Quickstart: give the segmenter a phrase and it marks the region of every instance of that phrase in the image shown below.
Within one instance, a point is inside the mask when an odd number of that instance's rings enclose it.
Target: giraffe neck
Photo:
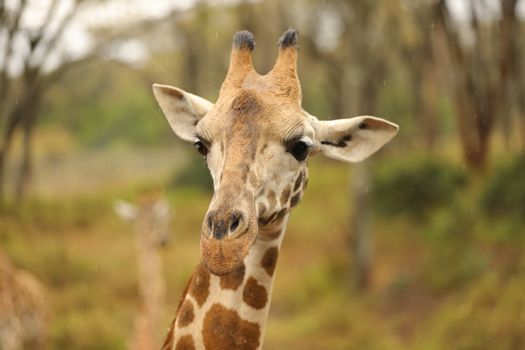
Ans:
[[[262,348],[265,328],[270,306],[270,302],[277,258],[286,227],[288,214],[280,222],[259,230],[258,237],[244,261],[243,265],[228,275],[222,276],[214,276],[201,262],[189,281],[180,303],[179,308],[162,350],[203,349],[211,350],[228,349],[238,349],[253,350]]]
[[[148,244],[139,234],[136,241],[138,256],[138,281],[141,300],[140,312],[135,319],[134,332],[133,338],[131,344],[131,349],[141,349],[158,348],[160,336],[159,331],[161,323],[161,314],[165,307],[165,283],[163,277],[163,272],[162,263],[156,247]]]
[[[49,312],[45,290],[40,281],[33,275],[25,270],[19,269],[13,265],[9,258],[0,250],[0,348],[5,350],[26,348],[30,344],[39,349],[45,348],[47,341],[47,328]]]

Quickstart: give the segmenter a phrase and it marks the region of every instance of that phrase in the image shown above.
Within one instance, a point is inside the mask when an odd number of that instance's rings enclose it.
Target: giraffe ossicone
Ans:
[[[328,121],[320,120],[301,108],[301,90],[297,73],[297,31],[289,28],[278,41],[279,54],[273,69],[265,75],[258,74],[252,64],[251,54],[256,45],[252,33],[242,31],[235,34],[228,71],[217,100],[213,103],[178,88],[157,84],[153,86],[154,95],[174,132],[184,140],[192,142],[205,159],[214,183],[214,194],[201,227],[201,262],[188,283],[163,349],[261,349],[277,258],[290,211],[301,199],[308,180],[307,158],[320,153],[332,158],[348,162],[361,161],[377,151],[397,134],[398,126],[383,119],[367,116]]]

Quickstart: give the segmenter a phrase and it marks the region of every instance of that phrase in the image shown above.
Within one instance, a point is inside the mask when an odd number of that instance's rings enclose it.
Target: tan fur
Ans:
[[[17,268],[12,263],[7,256],[0,249],[0,349],[5,350],[19,350],[42,349],[46,348],[47,338],[48,308],[44,288],[37,278],[30,273]]]

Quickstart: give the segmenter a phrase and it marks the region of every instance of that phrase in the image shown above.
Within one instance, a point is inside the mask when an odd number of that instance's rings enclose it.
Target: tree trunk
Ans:
[[[454,101],[456,118],[466,164],[475,171],[483,171],[487,166],[491,135],[495,121],[501,111],[506,98],[505,83],[509,65],[507,62],[515,59],[503,40],[503,50],[508,52],[503,53],[500,47],[495,46],[492,50],[485,50],[487,43],[491,42],[493,30],[496,26],[485,28],[480,25],[477,11],[474,11],[474,4],[470,2],[472,11],[470,20],[468,24],[473,36],[473,46],[462,45],[460,38],[460,30],[452,18],[445,0],[440,0],[435,4],[434,13],[439,33],[446,45],[446,55],[441,54],[441,58],[448,62],[442,62],[441,66],[449,64],[453,74],[448,75],[453,78],[448,82],[452,101]],[[493,68],[499,61],[500,65],[499,74],[492,74]],[[515,7],[515,0],[510,0],[513,4]]]
[[[6,200],[5,189],[5,185],[6,157],[6,153],[5,149],[1,149],[0,152],[0,202],[4,202]]]
[[[424,57],[422,64],[420,95],[420,105],[418,109],[421,114],[418,118],[421,118],[424,141],[424,144],[427,150],[431,153],[433,152],[438,132],[438,128],[436,114],[438,94],[436,87],[436,81],[434,69],[434,66],[431,62],[431,58]]]
[[[478,133],[478,129],[476,126],[476,120],[478,117],[476,109],[473,103],[461,88],[457,88],[455,95],[455,104],[456,118],[465,161],[469,167],[478,170],[482,170],[484,167],[486,162],[487,140],[482,138]]]
[[[505,0],[501,2],[502,12],[500,23],[500,33],[499,33],[501,53],[499,60],[500,85],[499,90],[502,94],[501,109],[502,129],[506,147],[509,152],[512,147],[513,125],[514,121],[513,118],[515,109],[519,114],[521,107],[519,103],[521,96],[521,87],[520,80],[522,75],[520,61],[519,37],[520,31],[519,21],[516,15],[518,0]]]
[[[32,88],[29,100],[31,103],[24,110],[22,117],[22,125],[21,125],[23,134],[22,145],[22,156],[15,187],[15,200],[20,201],[24,199],[32,179],[33,167],[33,163],[32,140],[34,128],[39,114],[43,96],[43,91],[37,88],[34,80],[31,83]]]
[[[43,91],[39,89],[36,84],[36,80],[26,80],[26,93],[7,116],[7,124],[0,141],[0,200],[7,200],[6,185],[6,166],[15,132],[18,129],[22,128],[23,138],[23,151],[21,163],[15,182],[14,195],[17,200],[22,199],[26,188],[30,180],[32,167],[31,146],[31,138],[33,134],[33,129],[36,122],[43,95]]]
[[[373,232],[370,228],[369,213],[369,173],[367,164],[365,162],[354,165],[353,196],[353,210],[351,222],[351,231],[353,234],[353,252],[355,269],[356,273],[355,280],[358,289],[363,290],[368,289],[371,283],[373,256]]]
[[[6,189],[6,182],[7,162],[13,138],[15,131],[18,126],[20,122],[23,111],[22,104],[20,104],[15,107],[13,111],[8,115],[7,124],[0,141],[0,201],[4,201],[7,200]]]
[[[16,180],[15,198],[17,202],[18,202],[24,199],[27,193],[27,189],[31,182],[32,178],[33,163],[32,150],[33,121],[29,121],[24,127],[23,133],[22,156],[20,166]]]

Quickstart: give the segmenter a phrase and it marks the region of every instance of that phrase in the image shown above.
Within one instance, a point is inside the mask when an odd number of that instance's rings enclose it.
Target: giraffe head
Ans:
[[[139,237],[141,243],[151,248],[155,248],[166,245],[170,238],[170,232],[169,227],[171,219],[171,211],[168,203],[164,198],[160,198],[147,196],[142,198],[136,205],[123,200],[117,200],[114,204],[114,211],[121,217],[126,220],[134,223],[136,233]]]
[[[354,118],[328,121],[321,121],[301,108],[301,90],[296,71],[298,32],[290,28],[278,41],[279,54],[273,69],[265,75],[259,75],[253,68],[251,54],[255,46],[253,35],[246,31],[235,33],[229,68],[217,101],[213,103],[178,88],[155,84],[153,88],[154,94],[172,129],[182,139],[193,143],[199,153],[205,158],[214,183],[214,194],[203,222],[201,233],[201,253],[203,261],[213,274],[226,274],[241,265],[255,239],[271,239],[265,235],[270,227],[277,225],[300,200],[307,182],[307,157],[320,153],[342,161],[353,162],[361,161],[376,151],[395,136],[398,130],[398,126],[383,119],[364,116]]]

